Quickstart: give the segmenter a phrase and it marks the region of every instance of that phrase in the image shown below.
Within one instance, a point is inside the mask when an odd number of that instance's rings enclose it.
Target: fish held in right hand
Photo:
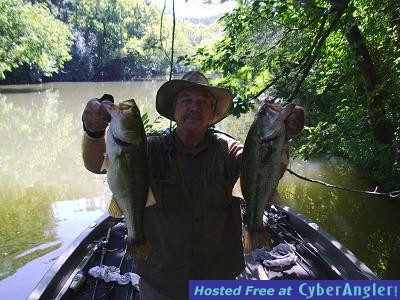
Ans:
[[[108,101],[103,101],[102,104],[111,116],[110,126],[107,133],[106,148],[106,154],[104,166],[107,170],[107,179],[110,189],[114,195],[109,210],[110,214],[119,217],[123,214],[125,218],[128,230],[127,247],[127,254],[133,254],[134,253],[145,257],[151,253],[151,248],[145,237],[143,225],[143,212],[146,202],[149,189],[149,184],[147,148],[147,140],[140,112],[134,100],[128,100],[116,105]]]

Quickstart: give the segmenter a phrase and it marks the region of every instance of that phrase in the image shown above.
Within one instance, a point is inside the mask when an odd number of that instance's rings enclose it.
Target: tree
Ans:
[[[201,48],[192,60],[206,70],[219,72],[222,76],[218,83],[233,89],[237,95],[232,113],[238,116],[253,107],[258,97],[267,96],[303,104],[307,111],[307,133],[297,146],[297,153],[305,157],[317,154],[344,156],[359,165],[370,170],[374,178],[388,189],[400,187],[394,179],[400,177],[400,132],[399,65],[400,61],[399,42],[399,24],[396,20],[400,8],[392,1],[383,2],[375,0],[338,1],[251,0],[240,2],[233,12],[224,16],[221,21],[225,28],[223,38],[211,47]]]
[[[111,79],[119,79],[127,77],[131,77],[132,73],[141,74],[146,73],[146,70],[154,68],[149,58],[158,47],[157,40],[157,25],[159,13],[154,6],[149,5],[140,0],[83,0],[78,2],[75,12],[73,13],[70,21],[76,31],[76,35],[82,38],[81,51],[89,53],[89,63],[93,73],[89,78],[100,78],[105,77]]]
[[[70,59],[69,49],[72,43],[72,36],[67,26],[53,17],[46,5],[25,3],[21,0],[0,0],[0,10],[2,13],[0,19],[0,79],[5,79],[5,71],[10,71],[24,64],[28,65],[31,68],[36,68],[44,74],[49,75],[60,70],[63,66],[65,61]]]

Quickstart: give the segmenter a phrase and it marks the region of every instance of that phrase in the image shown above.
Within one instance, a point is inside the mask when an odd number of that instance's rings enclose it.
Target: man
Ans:
[[[242,145],[235,141],[222,139],[208,133],[208,127],[222,120],[232,103],[232,93],[224,88],[210,86],[204,75],[198,72],[189,72],[180,80],[172,80],[162,85],[158,91],[156,99],[156,109],[163,116],[176,122],[176,130],[165,136],[148,138],[150,185],[157,203],[144,209],[144,226],[146,236],[152,246],[153,253],[147,258],[135,257],[133,270],[141,276],[140,286],[142,299],[150,300],[177,299],[187,299],[189,279],[233,279],[244,269],[242,238],[242,229],[239,200],[232,198],[232,188],[239,176],[242,150]],[[104,131],[110,118],[97,99],[89,101],[83,113],[84,128],[86,132],[83,139],[83,157],[86,168],[94,173],[100,173],[105,148]]]

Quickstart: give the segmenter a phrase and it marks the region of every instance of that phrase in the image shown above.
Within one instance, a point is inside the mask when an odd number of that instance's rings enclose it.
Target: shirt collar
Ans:
[[[195,156],[201,152],[209,147],[211,138],[211,134],[207,131],[207,132],[202,142],[197,146],[189,149],[185,147],[185,146],[180,139],[176,133],[176,132],[175,128],[173,131],[168,137],[170,144],[172,144],[177,151],[187,155],[190,155]]]

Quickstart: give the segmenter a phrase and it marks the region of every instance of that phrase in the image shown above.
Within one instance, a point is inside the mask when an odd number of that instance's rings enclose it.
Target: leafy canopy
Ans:
[[[4,72],[13,70],[24,63],[36,67],[43,73],[48,75],[61,70],[65,62],[71,58],[69,53],[72,42],[72,35],[67,25],[56,19],[53,16],[46,5],[38,3],[33,5],[20,0],[0,0],[0,11],[2,12],[0,16],[0,80],[5,78]]]
[[[346,158],[371,172],[374,178],[388,189],[400,189],[399,182],[394,179],[400,177],[400,92],[399,69],[400,57],[400,7],[396,1],[360,0],[349,1],[325,0],[300,1],[288,0],[249,0],[239,1],[236,9],[219,20],[224,28],[224,36],[212,45],[198,49],[197,54],[187,62],[200,66],[205,71],[216,72],[221,75],[215,83],[229,87],[237,95],[231,113],[237,116],[253,108],[258,100],[266,97],[297,103],[305,107],[307,127],[301,139],[296,142],[297,154],[306,158],[312,155],[338,155]],[[379,124],[386,121],[395,131],[390,143],[383,144],[376,142],[376,132],[371,124]],[[365,70],[365,59],[355,50],[362,43],[372,60],[373,70]],[[354,28],[359,30],[361,36],[357,43],[351,43],[349,32]],[[367,85],[365,76],[367,72],[376,74],[376,83]]]

